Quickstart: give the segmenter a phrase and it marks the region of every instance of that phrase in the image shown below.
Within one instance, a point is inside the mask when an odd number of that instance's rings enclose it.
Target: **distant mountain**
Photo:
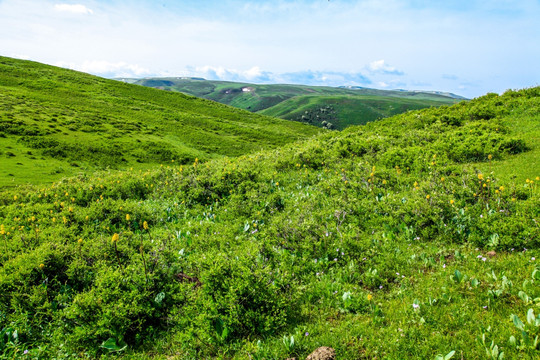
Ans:
[[[351,86],[333,87],[284,84],[257,84],[234,82],[205,80],[198,78],[174,77],[165,78],[117,79],[126,82],[169,91],[180,92],[212,100],[239,108],[291,120],[305,122],[318,126],[336,129],[342,129],[351,125],[362,124],[410,110],[434,106],[450,105],[464,99],[456,95],[440,92],[389,90],[382,90]]]
[[[418,93],[429,94],[438,95],[452,98],[462,100],[468,100],[468,99],[462,96],[458,95],[448,92],[437,91],[417,90],[411,90],[397,89],[394,91],[409,92]]]
[[[74,71],[33,62],[0,57],[0,162],[3,166],[0,175],[0,186],[32,182],[44,182],[98,168],[138,168],[161,163],[192,163],[197,158],[201,160],[224,156],[236,156],[264,148],[273,148],[321,132],[318,128],[252,113],[183,94],[162,91],[105,79]]]

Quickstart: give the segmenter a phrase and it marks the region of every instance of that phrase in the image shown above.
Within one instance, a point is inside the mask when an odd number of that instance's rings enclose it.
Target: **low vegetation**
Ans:
[[[151,170],[100,173],[66,179],[47,186],[10,188],[0,193],[0,354],[7,358],[56,359],[110,357],[149,359],[269,359],[302,358],[321,345],[333,347],[339,359],[407,358],[436,359],[537,359],[540,353],[540,285],[539,169],[540,147],[540,87],[491,95],[452,106],[420,110],[337,132],[327,132],[309,140],[234,158],[228,157],[182,165],[170,162]]]

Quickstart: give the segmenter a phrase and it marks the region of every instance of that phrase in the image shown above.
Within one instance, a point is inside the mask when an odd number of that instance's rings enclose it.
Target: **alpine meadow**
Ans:
[[[180,93],[112,80],[29,61],[0,58],[0,359],[306,359],[539,359],[540,346],[540,86],[489,94],[470,100],[424,94],[421,104],[404,96],[377,94],[352,95],[299,94],[264,109],[260,114]],[[320,116],[336,111],[334,131],[277,116],[302,121],[302,116]],[[332,348],[330,358],[309,356],[322,346]],[[368,120],[353,126],[353,116]],[[357,114],[363,106],[366,118]]]

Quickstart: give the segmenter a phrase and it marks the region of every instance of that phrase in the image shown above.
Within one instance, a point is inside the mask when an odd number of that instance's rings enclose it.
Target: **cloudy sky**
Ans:
[[[468,97],[475,97],[487,93],[540,85],[540,0],[292,0],[132,0],[74,0],[0,0],[0,55],[28,59],[75,69],[107,77],[188,76],[259,83],[297,83],[334,86],[353,85],[384,89],[416,89],[448,91]]]

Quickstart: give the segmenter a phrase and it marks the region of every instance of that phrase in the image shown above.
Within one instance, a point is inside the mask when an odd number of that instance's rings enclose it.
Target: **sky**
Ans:
[[[379,0],[257,0],[132,0],[74,0],[0,0],[0,55],[36,61],[78,70],[105,77],[192,76],[215,80],[225,80],[258,83],[288,83],[335,86],[361,86],[370,88],[445,91],[471,98],[485,94],[540,85],[540,0]]]

